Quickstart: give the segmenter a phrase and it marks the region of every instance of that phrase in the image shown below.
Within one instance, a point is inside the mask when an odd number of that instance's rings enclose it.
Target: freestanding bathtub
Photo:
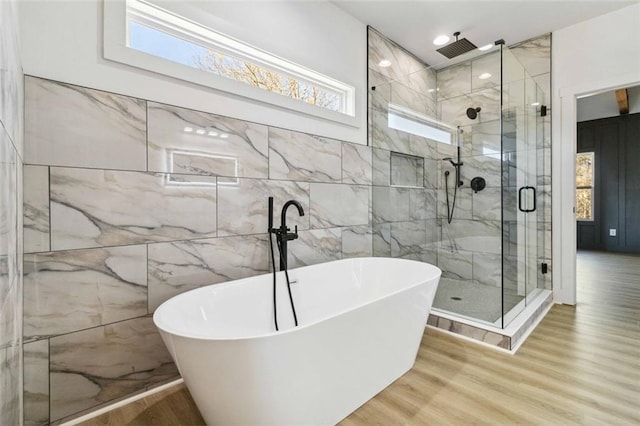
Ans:
[[[415,261],[385,258],[359,258],[336,261],[289,270],[299,326],[294,328],[284,274],[278,273],[277,309],[280,331],[275,332],[272,299],[272,273],[200,288],[179,295],[165,302],[155,311],[154,321],[205,421],[211,425],[329,425],[337,423],[410,369],[414,364],[441,272],[436,266]]]

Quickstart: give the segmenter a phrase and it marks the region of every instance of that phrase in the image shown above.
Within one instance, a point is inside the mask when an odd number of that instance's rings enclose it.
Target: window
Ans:
[[[594,179],[594,152],[587,152],[583,153],[578,153],[576,159],[576,216],[578,220],[593,221]]]
[[[350,119],[355,116],[355,91],[354,87],[269,53],[142,0],[126,0],[126,11],[117,10],[117,2],[105,2],[105,58],[225,91],[307,113],[351,124]],[[125,27],[118,25],[123,34],[115,34],[113,28],[114,21],[125,21]]]
[[[407,108],[394,104],[390,103],[388,111],[388,127],[404,132],[423,137],[428,139],[447,144],[452,144],[452,139],[455,132],[455,128]]]

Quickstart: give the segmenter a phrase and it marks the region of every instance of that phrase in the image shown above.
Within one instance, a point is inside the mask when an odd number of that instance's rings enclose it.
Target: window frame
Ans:
[[[576,182],[575,186],[576,190],[576,200],[577,198],[577,191],[580,190],[589,189],[591,192],[591,218],[577,218],[577,201],[576,204],[576,220],[580,222],[595,222],[595,204],[594,200],[595,196],[595,151],[585,151],[583,152],[576,152],[576,164],[577,162],[577,158],[581,155],[590,154],[592,159],[591,164],[592,164],[591,171],[591,185],[585,186],[586,185],[579,186],[577,183],[577,173],[576,176]]]
[[[182,64],[128,47],[130,9],[126,0],[104,2],[103,52],[105,59],[228,93],[305,114],[359,128],[356,110],[356,97],[355,88],[351,85],[337,80],[237,40],[163,9],[140,0],[129,1],[136,7],[131,9],[134,21],[170,35],[207,48],[215,48],[223,53],[293,77],[342,95],[343,112],[332,110],[260,88],[216,74]],[[179,24],[171,19],[180,20]]]

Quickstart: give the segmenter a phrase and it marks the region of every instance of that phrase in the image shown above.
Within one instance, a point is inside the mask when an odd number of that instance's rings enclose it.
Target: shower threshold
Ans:
[[[483,321],[437,308],[432,308],[426,326],[454,334],[459,337],[465,338],[513,353],[516,351],[546,314],[553,304],[553,295],[551,290],[544,290],[538,289],[529,298],[525,305],[524,299],[504,316],[508,325],[504,328],[500,327],[502,317],[494,322]]]

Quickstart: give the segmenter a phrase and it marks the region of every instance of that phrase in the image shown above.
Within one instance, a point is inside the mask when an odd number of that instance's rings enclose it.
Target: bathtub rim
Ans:
[[[210,284],[190,290],[172,297],[161,304],[153,313],[153,321],[155,326],[161,331],[174,336],[197,340],[210,341],[236,341],[253,340],[281,336],[310,327],[334,317],[348,313],[364,306],[378,302],[386,298],[392,297],[402,292],[407,291],[431,281],[435,280],[439,281],[442,272],[440,268],[430,263],[412,260],[386,257],[363,257],[359,258],[342,259],[311,265],[304,266],[290,270],[289,273],[302,268],[313,268],[332,263],[355,261],[362,259],[388,259],[402,263],[412,263],[426,265],[433,269],[434,275],[411,284],[377,298],[371,300],[366,303],[357,304],[349,308],[338,311],[333,316],[314,321],[284,330],[272,331],[266,333],[254,335],[245,335],[238,337],[218,337],[195,335],[176,330],[170,326],[165,326],[167,321],[163,322],[161,318],[163,306],[167,305],[175,299],[186,297],[193,292],[201,291],[206,288],[213,286],[220,288],[224,288],[242,284],[244,281],[254,279],[261,276],[267,275],[272,276],[272,271],[268,273],[215,284]],[[425,318],[425,327],[428,317],[428,312]],[[279,270],[278,273],[284,275]]]

